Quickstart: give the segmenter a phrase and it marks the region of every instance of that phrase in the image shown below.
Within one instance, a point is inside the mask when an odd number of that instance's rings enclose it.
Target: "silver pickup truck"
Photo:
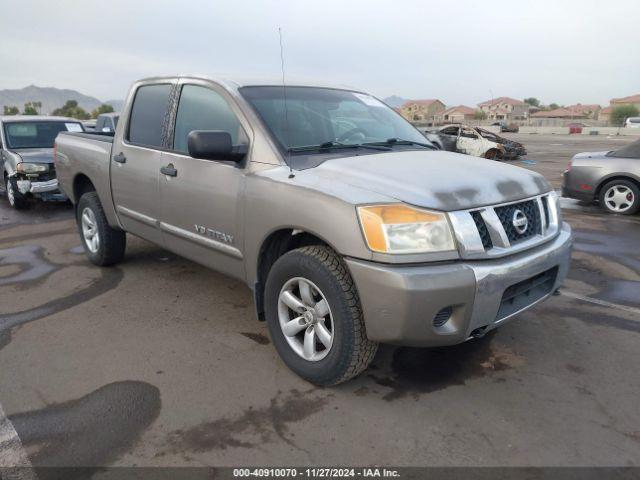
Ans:
[[[570,227],[563,222],[556,195],[541,175],[512,166],[435,149],[425,137],[389,107],[364,92],[345,88],[253,82],[222,81],[201,77],[166,77],[142,80],[133,85],[114,136],[65,132],[58,136],[56,164],[61,185],[75,205],[80,236],[90,261],[98,265],[111,265],[124,259],[126,231],[178,254],[246,282],[252,290],[258,318],[266,320],[273,344],[286,364],[305,379],[319,385],[334,385],[357,375],[369,365],[380,342],[416,346],[453,345],[483,335],[557,291],[568,271],[572,241]]]
[[[38,198],[42,200],[64,201],[68,199],[59,191],[53,159],[54,155],[53,149],[56,136],[60,131],[83,132],[83,128],[79,120],[63,117],[31,116],[0,116],[0,170],[2,174],[2,184],[0,188],[4,192],[11,207],[21,209],[27,206],[30,197]]]

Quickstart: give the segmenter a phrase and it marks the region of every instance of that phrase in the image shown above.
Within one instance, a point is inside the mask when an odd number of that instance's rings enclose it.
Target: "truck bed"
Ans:
[[[102,142],[113,143],[114,135],[113,133],[99,132],[61,132],[62,134],[77,137],[100,141]]]
[[[110,221],[117,222],[111,199],[110,176],[111,152],[114,139],[113,135],[104,133],[90,133],[60,132],[56,138],[57,154],[55,159],[56,170],[61,188],[75,204],[78,199],[78,185],[88,180],[98,193],[102,201],[105,212]]]

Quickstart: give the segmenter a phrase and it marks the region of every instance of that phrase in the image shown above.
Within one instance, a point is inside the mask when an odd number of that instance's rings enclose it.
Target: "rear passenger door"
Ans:
[[[240,278],[244,276],[242,245],[242,227],[240,195],[244,185],[244,167],[234,162],[198,159],[191,157],[188,152],[187,137],[190,132],[196,130],[216,130],[229,132],[234,145],[248,145],[248,124],[243,128],[240,111],[226,91],[208,82],[191,81],[183,80],[179,87],[179,100],[175,119],[170,151],[162,154],[162,165],[164,169],[159,182],[162,210],[161,223],[164,245],[169,249],[181,255],[225,273]]]
[[[156,243],[161,243],[161,236],[159,228],[160,208],[159,182],[161,162],[161,151],[166,148],[167,136],[167,122],[170,100],[174,87],[172,83],[142,84],[136,90],[127,124],[117,134],[113,145],[111,163],[111,183],[114,202],[120,220],[127,231]]]

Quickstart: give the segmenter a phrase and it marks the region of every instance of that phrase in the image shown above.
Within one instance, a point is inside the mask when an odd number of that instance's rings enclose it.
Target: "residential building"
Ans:
[[[445,110],[442,115],[442,121],[445,123],[464,123],[469,121],[474,120],[476,112],[474,108],[462,105],[458,105],[460,106],[451,107]]]
[[[589,117],[586,112],[580,112],[575,109],[570,109],[565,107],[552,110],[542,110],[535,113],[530,116],[531,124],[535,126],[563,126],[568,123],[575,122],[581,122]]]
[[[620,106],[625,106],[630,105],[634,106],[640,111],[640,93],[635,95],[619,98],[615,98],[610,100],[610,105],[602,109],[599,113],[598,119],[603,122],[610,122],[612,113],[614,108]]]
[[[570,111],[575,112],[576,115],[580,115],[590,119],[594,120],[598,119],[598,115],[601,110],[601,106],[596,104],[582,104],[578,103],[578,104],[567,106],[565,108]]]
[[[487,114],[487,119],[495,121],[503,121],[508,123],[519,120],[526,120],[529,116],[530,105],[522,101],[508,97],[498,97],[478,104],[479,108]]]
[[[442,115],[446,108],[443,102],[437,99],[425,99],[421,100],[409,100],[400,107],[401,114],[404,118],[413,123],[432,124],[442,121]]]
[[[611,99],[610,106],[614,108],[617,106],[626,105],[631,105],[635,106],[640,111],[640,94],[636,94],[631,96]]]
[[[599,113],[598,119],[602,122],[610,123],[611,119],[611,115],[613,111],[613,107],[612,106],[608,106],[608,107],[603,108]]]

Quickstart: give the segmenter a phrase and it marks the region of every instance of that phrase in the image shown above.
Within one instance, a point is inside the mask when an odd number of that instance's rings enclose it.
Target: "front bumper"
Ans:
[[[557,237],[552,241],[527,251],[500,259],[471,261],[425,266],[392,266],[352,259],[345,259],[359,291],[368,337],[372,340],[384,343],[413,346],[436,346],[457,344],[466,341],[474,331],[484,333],[498,326],[551,295],[563,283],[569,268],[572,245],[571,228],[565,223]],[[505,306],[503,298],[505,291],[514,292],[509,287],[531,280],[535,282],[545,272],[551,275],[549,282],[523,292],[510,304]],[[437,313],[450,307],[452,312],[448,320],[443,326],[433,327],[433,320]]]
[[[30,193],[42,198],[44,200],[63,201],[67,199],[66,195],[59,189],[58,179],[54,179],[44,181],[33,181],[26,179],[21,180],[21,179],[16,180],[16,187],[19,192],[24,195]]]

